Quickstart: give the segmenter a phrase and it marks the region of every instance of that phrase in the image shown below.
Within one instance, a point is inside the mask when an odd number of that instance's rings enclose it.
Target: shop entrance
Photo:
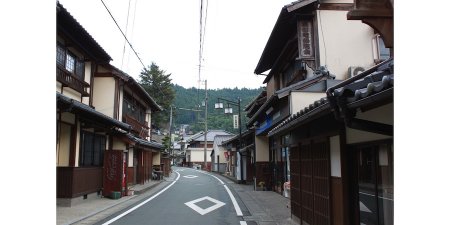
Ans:
[[[353,158],[354,168],[353,178],[355,186],[353,189],[355,199],[354,202],[356,224],[377,225],[393,225],[393,211],[394,203],[393,199],[394,195],[393,188],[393,154],[392,143],[379,143],[375,144],[354,146]]]

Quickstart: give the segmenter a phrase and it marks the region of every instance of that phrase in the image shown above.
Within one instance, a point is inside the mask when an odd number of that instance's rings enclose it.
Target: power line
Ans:
[[[131,36],[130,34],[131,38],[129,38],[133,41],[134,32],[134,28],[135,20],[136,12],[137,0],[135,2],[133,13],[133,20],[131,30]],[[130,52],[128,51],[127,57],[127,61],[126,66],[127,64],[127,70],[129,65]]]
[[[143,67],[144,69],[145,67],[145,65],[144,64],[133,47],[131,44],[128,40],[126,36],[123,32],[113,16],[108,8],[103,1],[104,0],[100,0],[104,6],[105,8],[108,12],[118,28],[122,34],[129,45],[131,49],[132,49],[136,56],[139,60]]]
[[[144,69],[144,71],[148,71],[147,70],[144,64],[134,49],[131,44],[128,40],[126,36],[123,32],[113,16],[108,8],[103,1],[104,0],[101,0],[102,3],[108,12],[118,28],[122,34],[129,45],[131,49],[132,49],[136,56],[138,58]],[[160,94],[164,97],[162,98],[166,98],[166,95],[163,93],[158,85],[156,85],[156,86],[160,92]]]
[[[125,34],[127,34],[128,26],[128,21],[129,17],[130,7],[131,0],[129,0],[128,9],[127,16],[126,25],[126,29]],[[123,67],[123,63],[125,52],[126,42],[124,42],[123,49],[122,59],[121,66],[121,70]]]

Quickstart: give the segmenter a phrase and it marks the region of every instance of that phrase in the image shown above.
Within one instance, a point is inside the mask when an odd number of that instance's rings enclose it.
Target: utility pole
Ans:
[[[170,112],[169,127],[169,150],[168,148],[169,152],[169,155],[173,155],[172,154],[171,150],[172,151],[171,147],[172,143],[172,138],[171,134],[172,128],[172,105],[170,108]]]
[[[207,113],[208,105],[207,100],[208,102],[207,89],[207,80],[205,80],[205,124],[204,141],[204,161],[205,171],[207,167],[207,131],[208,133],[207,126]]]
[[[238,117],[239,137],[239,143],[237,147],[237,151],[240,157],[239,163],[240,165],[240,179],[239,183],[245,183],[245,181],[243,177],[243,160],[242,155],[240,151],[242,147],[243,143],[242,142],[242,133],[241,114],[241,98],[238,97],[238,101],[236,102],[222,98],[218,97],[218,103],[215,104],[215,109],[219,109],[223,108],[223,103],[219,102],[222,100],[228,104],[227,108],[225,108],[225,113],[232,113],[232,109],[229,106],[229,105],[233,105],[238,107]]]

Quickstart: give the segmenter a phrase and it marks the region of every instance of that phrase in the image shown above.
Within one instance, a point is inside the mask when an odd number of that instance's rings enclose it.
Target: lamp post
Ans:
[[[239,137],[239,142],[237,150],[239,153],[241,157],[240,158],[240,179],[239,183],[244,183],[243,174],[243,162],[242,155],[240,151],[242,147],[242,138],[241,119],[241,114],[240,116],[241,110],[241,100],[238,96],[238,101],[236,102],[229,100],[221,98],[216,98],[219,100],[218,101],[215,105],[215,109],[221,109],[224,108],[224,110],[226,115],[227,114],[232,114],[233,112],[232,107],[231,109],[230,105],[233,105],[238,107],[238,117]],[[227,106],[227,108],[223,107],[223,104],[221,101],[226,102]]]

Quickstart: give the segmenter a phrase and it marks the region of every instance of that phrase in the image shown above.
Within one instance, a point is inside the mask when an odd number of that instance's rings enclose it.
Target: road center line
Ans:
[[[108,225],[114,222],[124,216],[135,210],[145,204],[152,200],[158,196],[169,188],[177,182],[180,176],[180,175],[177,171],[177,178],[170,184],[162,190],[157,193],[143,202],[137,205],[121,214],[106,222],[101,225]]]

